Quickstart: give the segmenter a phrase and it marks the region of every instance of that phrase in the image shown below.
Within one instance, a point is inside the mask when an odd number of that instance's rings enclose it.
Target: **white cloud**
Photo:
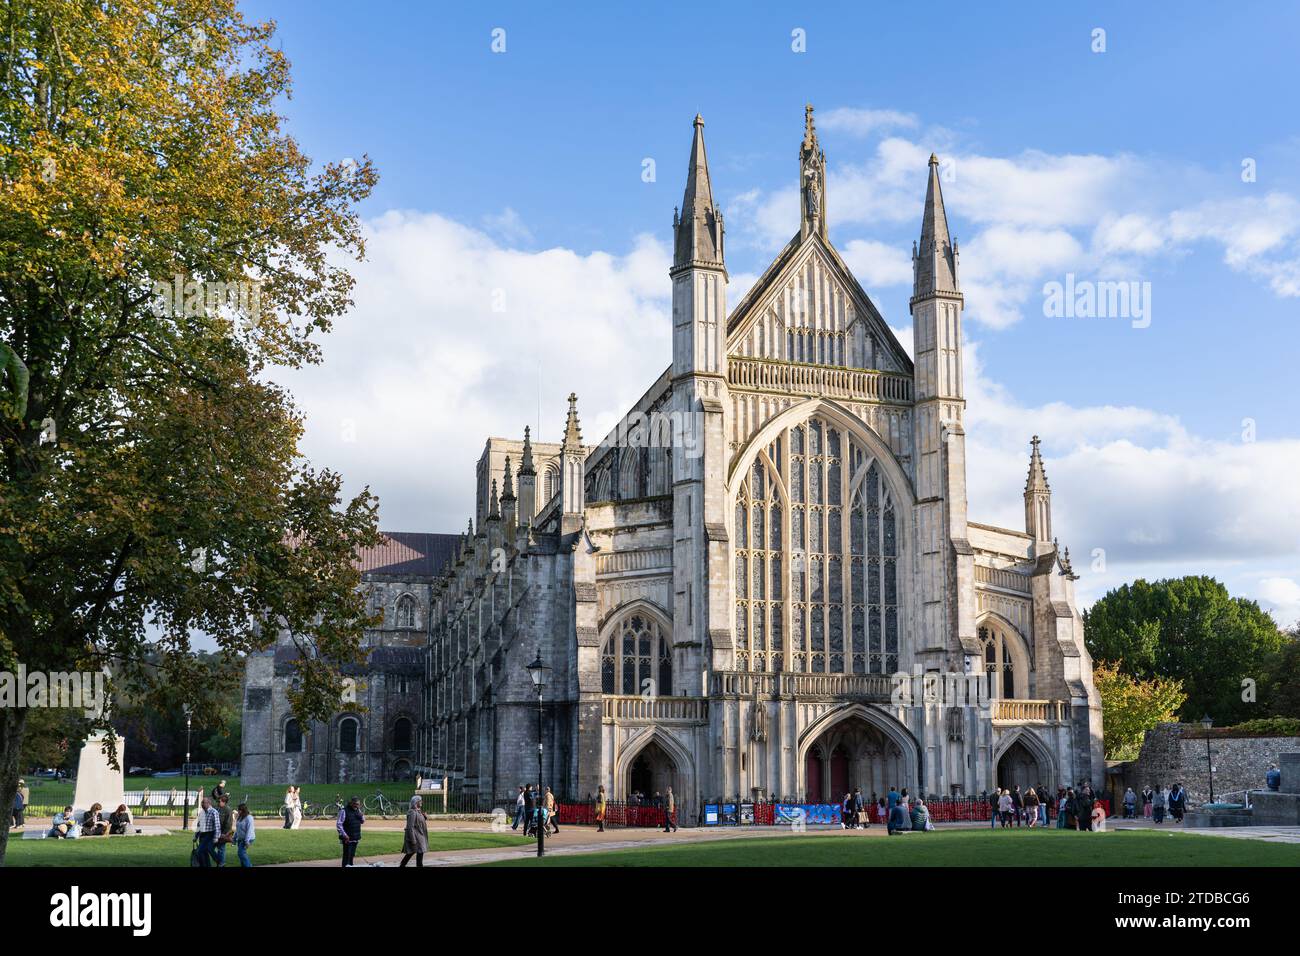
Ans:
[[[843,132],[851,136],[864,137],[880,130],[917,127],[920,123],[915,115],[890,109],[872,109],[841,107],[829,110],[816,117],[816,125],[820,130]]]
[[[869,290],[876,287],[905,284],[912,281],[912,264],[908,250],[900,246],[896,246],[873,240],[855,239],[846,244],[841,251],[842,256],[852,272],[863,286]]]
[[[1272,613],[1279,626],[1286,628],[1300,622],[1300,583],[1290,578],[1282,577],[1267,577],[1260,580],[1257,587],[1256,594],[1262,605]]]

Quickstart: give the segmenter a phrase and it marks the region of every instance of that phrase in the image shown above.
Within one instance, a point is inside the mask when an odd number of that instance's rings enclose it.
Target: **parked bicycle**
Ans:
[[[400,811],[394,803],[386,797],[382,790],[377,790],[374,794],[366,797],[363,801],[363,808],[369,812],[376,812],[383,818],[399,815]]]

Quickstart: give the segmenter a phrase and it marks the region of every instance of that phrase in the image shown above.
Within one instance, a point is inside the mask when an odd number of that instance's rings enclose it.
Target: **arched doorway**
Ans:
[[[873,794],[884,795],[892,787],[914,786],[912,763],[900,740],[864,716],[852,714],[833,723],[814,739],[806,751],[804,789],[805,799],[812,803],[839,802],[847,792],[860,788],[867,799]]]
[[[1016,740],[1007,749],[998,761],[997,770],[997,781],[1000,788],[1011,790],[1019,786],[1022,792],[1031,787],[1037,787],[1048,783],[1036,757],[1022,741]]]
[[[681,788],[677,780],[678,774],[675,760],[653,739],[638,753],[629,766],[627,781],[627,794],[640,793],[643,799],[652,799],[656,793],[662,796],[669,787],[673,787],[675,795],[679,795]]]

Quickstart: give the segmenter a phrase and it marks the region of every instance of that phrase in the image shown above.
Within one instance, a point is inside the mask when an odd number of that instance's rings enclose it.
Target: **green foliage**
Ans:
[[[1156,678],[1141,680],[1120,672],[1116,665],[1101,660],[1094,663],[1094,680],[1102,700],[1105,758],[1115,760],[1132,760],[1138,757],[1145,733],[1160,723],[1173,721],[1178,710],[1186,698],[1181,681]]]
[[[1292,627],[1278,652],[1270,657],[1264,667],[1259,683],[1259,703],[1267,714],[1284,717],[1300,718],[1300,629]]]
[[[356,207],[377,181],[370,162],[315,169],[282,128],[277,106],[289,91],[289,67],[269,25],[247,22],[231,0],[141,0],[128,4],[13,2],[7,4],[0,71],[0,338],[28,371],[26,412],[0,417],[0,668],[56,671],[112,669],[114,700],[128,687],[137,706],[159,709],[188,701],[202,727],[222,723],[214,683],[232,679],[233,667],[215,670],[191,654],[191,633],[212,636],[228,662],[268,645],[283,628],[303,650],[294,705],[303,717],[329,715],[341,695],[340,665],[361,660],[360,637],[368,614],[351,555],[377,541],[375,500],[367,491],[344,501],[340,476],[310,467],[298,452],[302,418],[271,372],[319,360],[318,338],[351,304],[346,258],[364,253]],[[0,709],[0,805],[12,799],[27,710]],[[218,289],[249,292],[235,304]],[[183,289],[184,303],[159,291]],[[0,829],[0,863],[9,831]]]
[[[1300,736],[1300,718],[1282,717],[1268,717],[1248,721],[1235,725],[1228,729],[1238,735],[1265,736]]]
[[[1252,600],[1231,597],[1221,583],[1203,575],[1149,582],[1141,579],[1110,591],[1085,613],[1085,640],[1094,659],[1115,662],[1121,672],[1141,680],[1160,678],[1180,680],[1187,695],[1177,714],[1182,721],[1196,721],[1207,712],[1221,725],[1259,715],[1258,706],[1243,699],[1243,681],[1260,679],[1264,667],[1281,646],[1283,638],[1272,618]]]

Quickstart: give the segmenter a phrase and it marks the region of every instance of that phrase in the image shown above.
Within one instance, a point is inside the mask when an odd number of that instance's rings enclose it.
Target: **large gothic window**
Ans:
[[[354,753],[358,751],[358,743],[360,726],[358,721],[351,717],[345,717],[340,722],[338,732],[339,738],[338,751],[344,753]]]
[[[1012,699],[1016,697],[1017,670],[1015,649],[1010,639],[999,629],[983,625],[978,632],[983,651],[988,694],[990,698]]]
[[[393,742],[393,750],[401,752],[412,750],[412,723],[410,719],[403,717],[397,720],[394,725],[392,738]]]
[[[898,515],[878,464],[865,447],[827,421],[816,417],[781,434],[756,457],[737,495],[734,528],[737,667],[741,670],[868,674],[891,674],[898,670],[900,630],[899,587],[900,528]]]
[[[653,619],[644,613],[633,613],[623,618],[604,643],[601,656],[602,692],[608,694],[638,695],[648,692],[652,695],[672,695],[672,661],[669,634]]]

